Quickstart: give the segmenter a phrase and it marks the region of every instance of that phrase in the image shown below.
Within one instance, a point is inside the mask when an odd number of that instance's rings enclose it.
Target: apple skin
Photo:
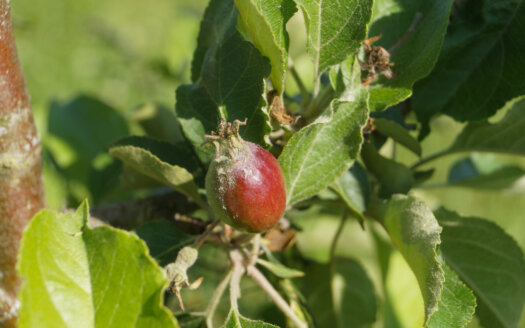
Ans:
[[[256,144],[235,137],[235,142],[225,142],[222,146],[223,151],[217,153],[208,170],[205,183],[209,203],[217,216],[226,223],[239,230],[254,233],[266,231],[275,225],[283,215],[286,207],[286,190],[284,177],[280,165],[273,155]]]

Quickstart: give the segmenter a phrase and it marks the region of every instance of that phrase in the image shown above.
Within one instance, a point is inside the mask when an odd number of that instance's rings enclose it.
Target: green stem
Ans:
[[[333,98],[333,91],[330,85],[323,88],[310,104],[306,110],[303,116],[309,120],[315,118],[322,113],[323,110],[328,106],[330,102]]]
[[[430,155],[421,159],[412,165],[411,168],[413,170],[418,167],[429,162],[445,155],[451,154],[455,151],[448,149],[447,150],[441,151]]]
[[[289,68],[290,72],[300,91],[302,100],[302,104],[303,108],[305,108],[309,105],[310,101],[310,97],[308,92],[301,78],[293,65]]]
[[[216,288],[208,305],[205,313],[206,317],[206,323],[207,327],[212,328],[213,326],[213,318],[217,307],[220,302],[220,300],[226,289],[231,278],[233,271],[231,267],[224,277]]]
[[[219,106],[218,109],[219,115],[221,119],[227,121],[228,117],[227,119],[226,109],[225,106]]]
[[[334,236],[332,242],[330,250],[330,261],[332,262],[334,258],[336,249],[337,243],[342,233],[344,227],[347,220],[348,215],[348,211],[345,209],[342,215],[341,220]]]

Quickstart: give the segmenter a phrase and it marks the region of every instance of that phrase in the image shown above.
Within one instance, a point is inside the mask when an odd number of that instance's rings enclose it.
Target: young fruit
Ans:
[[[244,123],[236,120],[233,124],[222,121],[219,126],[217,133],[205,137],[212,142],[216,149],[216,154],[207,172],[205,184],[208,197],[208,201],[218,218],[237,229],[255,233],[264,231],[274,226],[283,215],[286,205],[286,194],[284,178],[279,164],[273,155],[256,144],[245,141],[239,136],[239,126]]]

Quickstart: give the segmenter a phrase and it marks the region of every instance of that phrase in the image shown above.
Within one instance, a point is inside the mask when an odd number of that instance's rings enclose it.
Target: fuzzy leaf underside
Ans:
[[[425,323],[427,323],[431,316],[437,309],[444,281],[444,274],[436,254],[436,249],[440,242],[440,235],[441,229],[434,215],[425,203],[411,196],[395,194],[388,200],[375,203],[373,211],[388,233],[394,245],[403,256],[417,279],[424,300]]]
[[[296,0],[304,15],[307,32],[307,49],[314,62],[315,74],[319,75],[323,72],[330,66],[340,63],[349,56],[355,54],[359,48],[366,35],[367,25],[371,17],[372,5],[372,1],[368,0],[349,0],[345,1],[329,0]]]
[[[333,101],[329,109],[333,113],[331,119],[327,122],[312,123],[295,134],[290,140],[279,157],[279,161],[284,173],[287,189],[287,201],[289,205],[315,194],[326,187],[349,168],[356,158],[362,142],[361,128],[365,125],[368,115],[368,96],[366,90],[361,89],[356,92],[353,101]]]

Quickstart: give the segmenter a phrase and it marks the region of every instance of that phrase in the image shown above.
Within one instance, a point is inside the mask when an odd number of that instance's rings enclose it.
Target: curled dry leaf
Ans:
[[[386,78],[391,79],[394,77],[391,67],[394,66],[394,62],[390,62],[390,54],[387,50],[382,47],[378,46],[372,46],[373,43],[381,38],[381,33],[380,35],[364,40],[364,62],[361,62],[361,70],[368,72],[368,76],[363,79],[362,85],[366,86],[375,80],[381,74],[385,76]]]
[[[295,236],[295,230],[291,228],[286,228],[279,224],[275,227],[270,230],[264,235],[263,240],[270,251],[275,252],[281,252],[289,248],[294,244],[296,239]]]
[[[267,98],[269,105],[269,110],[272,117],[274,119],[280,123],[285,125],[292,124],[295,120],[294,116],[292,116],[287,107],[283,105],[280,97],[277,91],[273,90],[267,93]]]

